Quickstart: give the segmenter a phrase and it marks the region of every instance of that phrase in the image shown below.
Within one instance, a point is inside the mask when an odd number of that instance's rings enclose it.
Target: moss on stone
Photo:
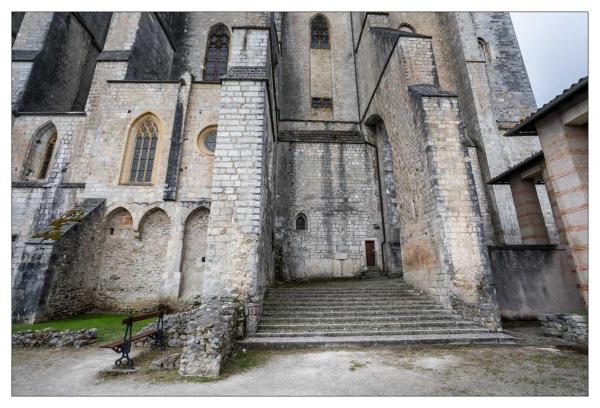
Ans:
[[[80,222],[83,218],[84,211],[80,210],[73,209],[68,211],[64,214],[57,218],[53,220],[49,224],[49,228],[45,230],[39,232],[32,235],[33,238],[41,238],[44,240],[50,240],[57,241],[63,233],[62,228],[65,225],[71,222]]]

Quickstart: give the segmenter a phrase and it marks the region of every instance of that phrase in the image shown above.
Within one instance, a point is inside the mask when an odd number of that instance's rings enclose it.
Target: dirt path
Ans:
[[[460,347],[413,347],[299,351],[252,352],[252,357],[261,362],[255,367],[232,373],[224,379],[209,382],[185,381],[172,374],[168,382],[145,374],[143,368],[138,373],[107,378],[97,376],[100,370],[108,367],[115,358],[115,352],[90,347],[78,350],[70,349],[48,350],[14,349],[12,355],[12,395],[141,395],[219,395],[223,396],[254,395],[524,395],[586,395],[588,391],[588,355],[552,347],[520,346],[486,347],[478,346]]]

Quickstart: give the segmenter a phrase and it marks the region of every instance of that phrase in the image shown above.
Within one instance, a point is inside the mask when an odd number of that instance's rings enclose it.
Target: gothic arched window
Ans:
[[[209,32],[206,51],[203,79],[206,81],[216,82],[222,76],[226,73],[228,60],[230,36],[225,25],[219,23],[211,28]]]
[[[296,230],[306,230],[307,228],[307,220],[306,215],[301,213],[302,214],[298,214],[296,218],[295,227]]]
[[[130,135],[128,156],[130,157],[129,174],[127,181],[131,183],[152,183],[153,170],[159,138],[159,130],[155,119],[153,115],[148,114],[137,121],[130,131]]]
[[[57,132],[55,127],[52,123],[48,123],[41,128],[32,139],[22,173],[22,178],[26,180],[37,179],[44,179],[48,176],[48,171],[50,167],[57,140]]]
[[[329,31],[328,24],[326,19],[323,15],[319,14],[312,18],[311,23],[311,48],[322,49],[330,49],[329,38]]]

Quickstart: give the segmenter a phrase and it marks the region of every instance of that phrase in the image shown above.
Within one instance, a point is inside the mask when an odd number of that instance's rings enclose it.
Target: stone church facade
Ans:
[[[216,298],[233,298],[243,303],[250,332],[257,322],[267,288],[276,282],[359,277],[369,269],[379,269],[434,297],[440,304],[490,329],[499,328],[500,314],[494,283],[491,247],[524,244],[509,186],[486,182],[539,150],[538,137],[502,138],[503,133],[537,108],[508,12],[279,13],[275,12],[105,13],[30,12],[13,14],[12,81],[12,250],[13,321],[37,321],[91,311],[148,310],[163,302],[176,308]],[[558,240],[545,188],[536,186],[551,244]]]

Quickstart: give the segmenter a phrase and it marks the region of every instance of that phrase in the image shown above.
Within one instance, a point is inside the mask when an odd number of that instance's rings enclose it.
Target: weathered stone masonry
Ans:
[[[487,245],[523,242],[509,187],[485,184],[506,166],[520,161],[540,147],[536,137],[510,142],[499,136],[535,105],[508,13],[319,13],[327,28],[328,47],[311,48],[311,22],[318,13],[219,12],[211,13],[27,13],[15,15],[12,72],[13,319],[30,321],[90,311],[145,310],[164,302],[178,309],[200,302],[236,302],[243,311],[245,332],[256,331],[267,287],[278,281],[359,277],[371,265],[434,296],[442,304],[487,327],[499,328],[499,315]],[[32,248],[31,237],[69,210],[89,202],[103,203],[78,223],[76,242],[65,235]],[[147,119],[157,130],[149,180],[132,183],[131,166],[143,154],[136,130]],[[23,168],[42,165],[45,149],[31,147],[42,130],[55,127],[57,138],[46,179],[23,179]],[[555,240],[549,202],[543,189],[536,189],[550,241]],[[217,81],[203,80],[216,63],[226,63],[226,74]],[[226,30],[227,44],[215,44],[209,33],[217,23]],[[41,75],[40,65],[51,59],[62,69]],[[331,106],[314,106],[312,98],[331,98]],[[216,139],[205,145],[208,132],[216,127]],[[50,282],[51,291],[38,291],[40,281]],[[77,290],[64,283],[76,275]],[[49,255],[64,251],[62,262]],[[209,63],[208,53],[223,53]],[[48,100],[55,93],[57,104]]]

